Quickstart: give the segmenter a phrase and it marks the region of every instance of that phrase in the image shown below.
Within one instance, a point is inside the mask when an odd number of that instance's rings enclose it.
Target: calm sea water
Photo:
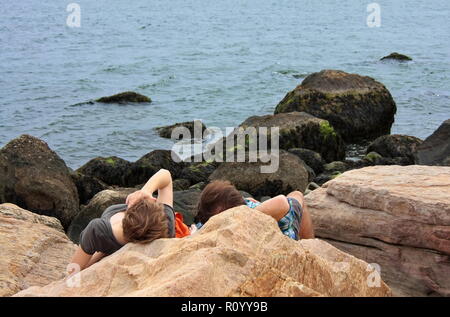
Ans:
[[[192,119],[202,119],[209,126],[227,127],[237,125],[251,115],[272,113],[277,103],[308,74],[329,68],[371,76],[385,84],[394,96],[398,109],[392,132],[426,138],[450,115],[450,0],[377,1],[381,7],[381,28],[369,28],[366,23],[368,1],[219,0],[213,1],[192,0],[76,1],[81,6],[81,28],[66,27],[66,7],[71,1],[21,1],[3,1],[0,11],[0,147],[24,132],[44,139],[74,169],[93,157],[114,155],[133,160],[154,149],[171,147],[171,141],[161,138],[153,131],[154,127]],[[154,102],[149,105],[73,105],[80,102],[132,89],[151,97]],[[384,63],[377,61],[394,50],[414,57],[414,61],[407,63]]]

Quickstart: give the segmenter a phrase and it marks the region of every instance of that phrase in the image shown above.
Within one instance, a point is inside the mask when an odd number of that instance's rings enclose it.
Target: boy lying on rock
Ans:
[[[278,223],[280,230],[287,236],[295,240],[314,238],[314,233],[311,218],[304,200],[303,194],[299,191],[295,191],[286,196],[280,195],[265,201],[263,203],[251,198],[243,198],[241,194],[230,182],[226,181],[216,180],[207,185],[202,192],[197,206],[198,212],[196,219],[198,229],[211,217],[228,209],[242,205],[246,205],[251,208],[255,209],[273,217]]]
[[[161,169],[150,178],[143,188],[129,195],[126,200],[126,204],[112,205],[105,210],[100,218],[93,219],[81,233],[79,246],[73,255],[70,275],[82,270],[97,262],[102,258],[115,252],[128,242],[141,243],[148,243],[159,238],[182,237],[190,234],[188,227],[183,223],[181,214],[173,212],[173,197],[172,178],[169,171]],[[158,191],[157,199],[153,197],[154,191]]]
[[[246,205],[273,217],[278,223],[278,225],[283,234],[295,240],[314,238],[314,234],[311,217],[309,213],[302,193],[298,191],[291,192],[288,196],[280,195],[267,200],[262,203],[251,198],[244,199],[241,194],[230,182],[226,181],[216,180],[207,185],[203,190],[199,199],[198,206],[198,213],[196,217],[197,227],[198,229],[211,217],[228,209],[242,205]]]

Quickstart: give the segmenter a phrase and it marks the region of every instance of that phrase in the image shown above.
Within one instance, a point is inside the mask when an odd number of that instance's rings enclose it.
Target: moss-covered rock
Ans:
[[[110,96],[104,97],[102,97],[96,100],[97,102],[104,103],[131,103],[129,102],[138,103],[149,103],[153,101],[148,97],[131,91],[126,91],[128,92],[124,92]]]
[[[415,157],[417,150],[418,146],[424,142],[420,139],[412,136],[402,135],[386,135],[380,137],[375,140],[369,145],[367,149],[367,153],[375,152],[384,157],[389,158],[394,158],[399,157],[407,159],[409,164],[415,164]]]
[[[137,184],[145,183],[149,178],[159,170],[163,168],[170,171],[173,179],[181,178],[181,172],[187,164],[183,162],[177,157],[175,161],[172,157],[172,151],[168,150],[155,150],[143,156],[138,160],[132,164],[132,171],[131,175],[128,180],[129,186],[133,186]]]
[[[356,143],[373,139],[379,136],[389,133],[394,120],[394,116],[396,112],[396,105],[391,95],[384,85],[369,77],[351,74],[335,70],[326,70],[310,75],[297,87],[286,95],[284,99],[278,104],[275,110],[275,114],[297,111],[303,111],[329,121],[335,131],[339,132],[347,143]],[[331,133],[330,129],[325,124],[322,128],[323,133]]]
[[[130,162],[121,158],[114,156],[109,157],[98,157],[91,160],[75,171],[87,177],[92,177],[97,179],[109,185],[115,185],[125,187],[129,186],[133,186],[140,183],[130,184],[130,178],[132,178],[132,170],[133,164]]]
[[[270,165],[267,163],[262,163],[262,160],[255,162],[224,162],[210,175],[209,180],[228,180],[239,189],[247,192],[257,198],[264,196],[275,196],[279,194],[287,194],[294,190],[304,191],[309,183],[308,179],[309,175],[303,161],[295,155],[281,149],[278,158],[279,162],[278,169],[272,173],[261,173],[261,166]]]
[[[206,130],[206,126],[200,121],[186,121],[188,122],[183,122],[174,124],[172,125],[160,127],[155,128],[155,129],[161,137],[166,138],[171,138],[172,132],[175,128],[178,128],[183,127],[188,129],[191,135],[191,138],[194,138],[194,133],[195,123],[199,124],[201,127],[201,131],[202,135],[205,130]]]
[[[390,54],[389,55],[384,57],[379,60],[383,61],[388,60],[405,61],[412,61],[412,58],[406,55],[401,54],[396,52],[394,52]]]
[[[189,180],[191,184],[195,184],[201,182],[207,182],[208,178],[214,171],[218,165],[216,162],[209,162],[203,161],[205,162],[197,162],[191,163],[181,170],[180,177]]]
[[[105,183],[95,177],[87,175],[77,172],[72,172],[71,175],[72,179],[77,187],[79,200],[80,204],[84,205],[88,203],[91,198],[99,192],[104,190],[110,187]]]
[[[270,142],[271,138],[271,128],[275,127],[279,127],[279,146],[281,149],[288,150],[292,148],[302,148],[311,150],[319,153],[325,161],[339,160],[345,158],[345,146],[341,137],[326,120],[317,118],[307,113],[301,112],[294,112],[290,113],[280,113],[275,115],[253,116],[245,120],[240,126],[241,129],[255,128],[257,137],[255,140],[261,136],[262,132],[259,128],[267,128],[267,141]],[[235,132],[226,138],[234,137],[237,132]]]

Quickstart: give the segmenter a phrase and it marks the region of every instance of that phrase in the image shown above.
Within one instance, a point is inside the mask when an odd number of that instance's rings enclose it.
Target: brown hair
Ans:
[[[128,242],[141,243],[147,243],[160,238],[165,238],[169,237],[168,221],[162,204],[157,202],[152,201],[149,199],[141,199],[126,210],[122,223],[124,237]]]
[[[206,223],[209,218],[226,210],[237,206],[244,205],[245,203],[244,199],[238,190],[228,181],[216,180],[207,185],[203,190],[200,196],[197,207],[198,212],[195,218],[196,222]]]

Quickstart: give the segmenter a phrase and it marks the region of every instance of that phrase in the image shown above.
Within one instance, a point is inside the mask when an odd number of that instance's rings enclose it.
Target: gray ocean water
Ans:
[[[129,1],[99,0],[44,1],[23,0],[19,1],[2,1],[0,8],[0,147],[24,132],[44,139],[74,169],[94,157],[116,155],[133,161],[153,149],[172,147],[171,141],[159,137],[154,131],[154,127],[192,119],[201,119],[209,126],[225,127],[237,125],[249,116],[272,113],[277,103],[308,74],[325,69],[339,69],[373,77],[386,85],[397,102],[398,110],[392,132],[426,138],[450,115],[450,1],[389,0],[376,2],[381,5],[381,28],[371,28],[366,25],[368,1],[222,0],[139,0]],[[73,105],[84,101],[132,89],[151,97],[154,102],[149,105]],[[81,7],[81,28],[68,28],[66,6],[72,1],[76,1]],[[378,59],[394,51],[412,56],[415,61],[406,63],[382,63]]]

